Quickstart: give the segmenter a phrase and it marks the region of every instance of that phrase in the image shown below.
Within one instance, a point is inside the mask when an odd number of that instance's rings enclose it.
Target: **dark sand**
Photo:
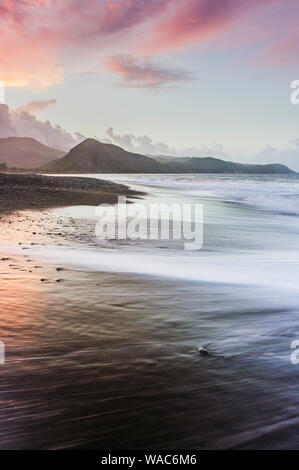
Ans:
[[[211,325],[211,308],[215,303],[212,298],[222,296],[224,304],[227,300],[222,293],[208,286],[194,286],[181,283],[108,273],[78,271],[62,265],[57,266],[38,262],[29,252],[0,261],[1,276],[0,293],[0,337],[6,347],[6,363],[1,365],[0,386],[0,449],[208,449],[297,448],[298,421],[297,412],[299,402],[295,376],[290,384],[286,380],[290,376],[291,363],[274,370],[268,358],[263,358],[263,367],[255,356],[243,354],[228,358],[219,352],[215,340],[221,333],[227,320],[231,325],[232,316],[227,312],[214,312]],[[197,345],[206,345],[212,351],[211,355],[203,356],[197,353]],[[287,393],[289,398],[282,402],[281,397]]]
[[[77,247],[94,243],[94,222],[56,214],[65,211],[37,210],[46,207],[86,204],[96,192],[97,205],[105,195],[112,198],[121,192],[120,186],[87,178],[47,178],[29,175],[15,176],[11,179],[1,175],[0,208],[4,211],[31,207],[31,211],[5,213],[0,221],[0,242],[20,244],[18,255],[7,254],[4,244],[0,259],[0,340],[5,343],[6,363],[0,366],[0,449],[298,449],[299,409],[298,374],[289,360],[276,360],[289,348],[290,340],[297,337],[293,327],[262,337],[247,329],[252,323],[262,328],[265,322],[275,323],[287,314],[292,324],[297,325],[298,312],[245,308],[252,291],[234,288],[235,297],[231,296],[229,286],[181,282],[101,272],[91,272],[66,265],[46,263],[34,255],[33,245],[60,245]],[[208,348],[209,355],[198,355],[197,346]],[[80,190],[83,180],[87,185],[84,203]],[[274,350],[274,356],[260,353]],[[7,195],[13,200],[8,207]],[[67,203],[66,193],[72,203]]]
[[[137,193],[129,189],[127,186],[93,178],[79,177],[60,177],[46,176],[31,174],[0,174],[0,213],[9,213],[17,210],[32,209],[43,209],[53,207],[62,207],[78,205],[89,205],[96,206],[102,203],[116,203],[118,195],[123,194],[129,196],[137,195]]]

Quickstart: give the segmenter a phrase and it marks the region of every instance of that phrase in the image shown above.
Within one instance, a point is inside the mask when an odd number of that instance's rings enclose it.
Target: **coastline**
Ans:
[[[114,183],[106,180],[101,180],[91,177],[51,176],[47,176],[35,174],[14,174],[0,173],[0,214],[10,213],[21,210],[40,210],[49,208],[75,206],[79,205],[96,206],[102,203],[108,203],[113,204],[117,202],[118,195],[124,194],[128,196],[140,196],[142,193],[129,189],[126,185]]]
[[[222,200],[206,199],[205,249],[191,255],[168,243],[106,242],[95,237],[93,207],[61,207],[44,209],[39,205],[4,215],[0,222],[0,266],[2,275],[0,289],[0,340],[5,343],[6,362],[3,366],[0,384],[2,397],[0,439],[0,449],[130,449],[134,446],[140,449],[251,449],[296,448],[298,395],[294,386],[294,366],[290,361],[290,340],[299,337],[298,308],[296,276],[299,260],[296,254],[297,236],[296,218],[270,211],[266,212],[249,204],[235,204],[226,202],[234,189],[221,180],[205,187],[202,179],[196,183],[201,190],[222,187]],[[139,194],[146,194],[144,203],[201,201],[191,180],[187,194],[179,189],[176,180],[158,189],[138,184]],[[291,184],[277,202],[279,208],[289,196],[297,193]],[[269,196],[263,180],[253,194]],[[246,195],[252,193],[243,180],[237,187]],[[209,355],[198,354],[198,346],[208,349]],[[60,191],[67,191],[62,178]],[[281,185],[272,186],[281,195]],[[76,176],[73,184],[83,185]],[[42,194],[41,184],[35,194]],[[12,249],[4,249],[14,242]],[[109,183],[119,188],[125,186]]]

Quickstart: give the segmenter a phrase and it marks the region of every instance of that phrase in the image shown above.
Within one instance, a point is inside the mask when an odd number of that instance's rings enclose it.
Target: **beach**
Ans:
[[[114,176],[114,184],[127,184],[132,191],[143,191],[142,201],[146,204],[156,201],[195,200],[205,205],[205,237],[203,251],[187,253],[177,241],[107,241],[96,238],[94,207],[82,205],[18,211],[5,214],[0,221],[1,246],[0,339],[5,343],[6,363],[1,366],[0,449],[272,449],[297,448],[298,416],[298,369],[290,362],[290,342],[299,337],[298,298],[295,275],[299,265],[295,251],[298,227],[296,216],[263,208],[268,182],[228,177],[223,181],[220,196],[219,181],[204,176],[200,181],[166,176],[162,182],[158,177]],[[271,185],[280,188],[277,194],[297,192],[296,181],[275,179]],[[247,202],[232,200],[236,185],[247,194]],[[248,202],[251,184],[255,197],[259,194],[258,203]],[[208,355],[198,354],[198,347],[207,348]]]
[[[133,195],[133,193],[126,186],[88,177],[55,177],[32,174],[18,174],[0,173],[0,213],[6,213],[26,209],[41,209],[51,207],[62,207],[76,205],[91,205],[95,206],[101,203],[113,203],[117,202],[117,196],[121,194]]]
[[[194,465],[229,460],[258,462],[255,450],[299,450],[299,136],[298,132],[299,82],[297,62],[299,1],[179,0],[3,0],[0,6],[0,450],[8,450],[15,461],[44,461],[77,466],[120,465],[135,469],[139,464]]]

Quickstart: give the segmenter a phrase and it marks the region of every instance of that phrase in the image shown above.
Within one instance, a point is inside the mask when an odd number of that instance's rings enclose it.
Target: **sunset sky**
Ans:
[[[0,0],[0,78],[6,85],[6,102],[10,109],[0,105],[0,138],[15,134],[35,137],[47,144],[67,148],[86,137],[95,137],[122,145],[128,149],[146,153],[188,155],[213,155],[235,160],[260,162],[279,161],[299,170],[299,107],[290,103],[290,83],[299,77],[298,56],[299,42],[299,0],[27,0]]]

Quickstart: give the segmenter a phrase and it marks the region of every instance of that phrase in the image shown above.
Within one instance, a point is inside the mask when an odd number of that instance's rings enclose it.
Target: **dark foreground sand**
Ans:
[[[299,403],[296,373],[291,374],[293,365],[289,363],[274,368],[272,359],[243,354],[226,356],[216,345],[233,327],[239,331],[240,322],[244,322],[244,315],[257,318],[262,312],[230,314],[221,287],[202,285],[108,273],[80,271],[61,264],[48,264],[34,258],[30,249],[17,256],[0,253],[0,338],[6,346],[6,363],[0,366],[0,449],[241,449],[298,448],[298,409]],[[197,345],[205,345],[212,353],[206,356],[197,354]],[[215,307],[221,296],[223,309]]]
[[[285,355],[292,339],[298,337],[298,312],[247,305],[248,299],[257,291],[218,283],[197,283],[80,269],[76,264],[77,249],[91,247],[100,251],[102,246],[94,235],[95,220],[82,220],[75,210],[35,210],[45,207],[87,203],[93,198],[116,197],[122,186],[99,181],[91,178],[47,178],[29,175],[7,179],[1,174],[1,210],[7,210],[9,194],[11,210],[29,207],[33,209],[6,214],[0,219],[0,340],[5,343],[6,363],[0,365],[0,449],[298,449],[299,423],[298,371]],[[57,255],[48,263],[35,253],[36,246],[74,247],[74,263],[65,264]],[[207,348],[209,355],[198,354],[198,345]],[[8,253],[7,244],[14,244],[19,249]],[[85,201],[79,199],[85,193]]]
[[[8,213],[16,210],[33,209],[43,209],[51,207],[59,207],[79,205],[97,205],[101,203],[116,203],[119,194],[134,195],[138,194],[127,187],[127,186],[93,178],[79,177],[60,177],[46,176],[31,174],[0,174],[0,213]]]

